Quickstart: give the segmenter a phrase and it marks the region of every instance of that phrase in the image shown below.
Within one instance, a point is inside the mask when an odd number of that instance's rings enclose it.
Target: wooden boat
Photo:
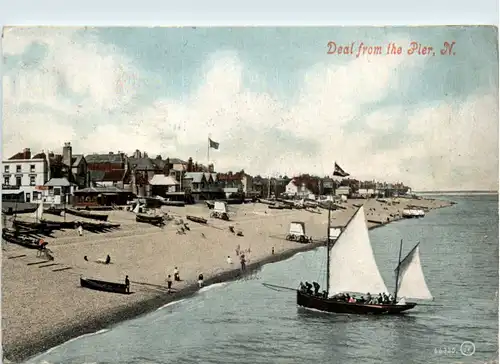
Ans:
[[[66,208],[66,212],[76,216],[92,219],[102,221],[107,221],[108,217],[108,215],[107,214],[103,214],[95,213],[89,211],[72,209],[70,208]]]
[[[190,215],[186,215],[186,218],[191,221],[203,224],[205,224],[207,223],[207,219],[200,217]]]
[[[402,240],[399,252],[399,261],[396,271],[396,281],[393,301],[382,303],[365,302],[360,300],[353,302],[348,302],[341,298],[341,294],[360,295],[370,292],[373,294],[389,292],[387,288],[375,261],[366,223],[364,209],[362,205],[351,218],[336,240],[332,242],[330,238],[330,223],[328,224],[326,289],[323,293],[313,292],[302,287],[296,291],[297,306],[335,313],[366,314],[399,314],[414,308],[418,304],[414,302],[406,302],[406,298],[421,299],[433,299],[426,284],[420,263],[419,244],[414,247],[403,260],[401,260]],[[329,223],[331,214],[329,209],[328,219]],[[403,298],[398,301],[398,295]]]
[[[26,213],[31,213],[36,211],[38,207],[36,205],[36,207],[16,208],[9,207],[5,208],[2,208],[2,214],[6,215],[10,215]]]
[[[65,209],[64,208],[60,208],[50,207],[49,208],[44,210],[43,213],[52,214],[52,215],[61,216]]]
[[[259,202],[264,204],[271,205],[275,205],[276,203],[277,202],[265,199],[260,199]]]
[[[126,284],[122,283],[118,283],[99,280],[93,279],[84,278],[80,277],[80,283],[82,287],[100,291],[116,293],[125,294],[129,294],[132,292],[127,292],[127,288]]]
[[[154,225],[163,225],[164,223],[164,217],[161,215],[151,215],[140,213],[136,213],[136,222],[148,223]]]
[[[2,238],[6,241],[10,243],[16,244],[30,249],[38,249],[39,247],[39,239],[23,236],[18,234],[14,231],[10,231],[6,229],[2,229]]]
[[[185,202],[183,201],[168,201],[168,200],[163,202],[163,205],[170,206],[182,207],[185,206]]]
[[[29,222],[17,220],[13,221],[13,226],[27,229],[31,229],[35,230],[39,233],[49,233],[53,231],[53,230],[57,230],[61,228],[59,223],[34,222]]]
[[[281,210],[285,208],[285,206],[283,205],[268,205],[268,208],[271,209],[277,209]]]

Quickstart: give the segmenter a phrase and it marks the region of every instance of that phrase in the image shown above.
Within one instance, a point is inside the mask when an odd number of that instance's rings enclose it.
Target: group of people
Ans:
[[[351,303],[377,304],[390,304],[395,303],[394,297],[390,294],[388,295],[385,293],[379,293],[378,296],[373,296],[368,292],[366,296],[362,296],[358,298],[354,295],[351,296],[347,293],[341,293],[334,296],[334,298],[343,301]]]
[[[319,290],[320,290],[320,286],[317,282],[313,282],[312,284],[306,281],[305,283],[301,282],[300,283],[300,291],[309,295],[320,296],[324,298],[328,297],[327,296],[327,292],[325,290],[320,293]]]
[[[351,303],[376,304],[394,304],[395,300],[392,294],[387,295],[386,293],[379,293],[378,296],[373,296],[368,292],[366,296],[362,296],[358,298],[354,295],[351,296],[349,293],[340,293],[331,297],[334,299],[340,301]],[[311,295],[327,298],[327,293],[325,290],[320,293],[320,285],[316,282],[312,282],[312,284],[306,281],[306,283],[300,282],[300,291],[306,294]]]
[[[173,282],[170,274],[167,277],[167,292],[170,293],[171,293],[172,285]],[[178,267],[175,267],[174,270],[174,280],[178,282],[181,281]]]

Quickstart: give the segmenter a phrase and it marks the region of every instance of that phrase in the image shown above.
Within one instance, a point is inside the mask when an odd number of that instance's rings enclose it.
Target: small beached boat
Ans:
[[[142,213],[136,213],[136,222],[148,223],[154,225],[163,225],[164,223],[164,217],[161,215],[150,215]]]
[[[6,229],[2,229],[2,237],[5,241],[31,249],[38,249],[39,247],[39,240],[35,238],[28,237],[19,235],[14,231],[10,231]]]
[[[163,202],[163,205],[170,206],[183,207],[185,206],[185,202],[183,201],[170,201],[168,200]]]
[[[207,219],[200,217],[190,215],[186,215],[186,218],[191,221],[203,224],[207,224]]]
[[[103,214],[95,213],[89,211],[66,208],[66,212],[73,215],[86,218],[102,221],[107,221],[108,217],[108,215],[107,214]]]
[[[62,208],[50,207],[48,209],[44,209],[43,212],[44,213],[50,214],[58,216],[61,216],[65,209]]]
[[[125,294],[129,294],[132,292],[127,292],[127,288],[126,284],[122,283],[118,283],[86,278],[80,278],[80,283],[82,287],[100,291],[116,293]]]

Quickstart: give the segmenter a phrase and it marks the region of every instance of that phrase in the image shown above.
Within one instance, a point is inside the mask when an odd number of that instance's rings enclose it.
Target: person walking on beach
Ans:
[[[198,284],[200,288],[203,286],[203,275],[201,272],[198,277]]]
[[[168,275],[167,280],[167,293],[171,293],[172,284],[172,280],[171,275]]]
[[[230,256],[228,256],[227,258],[227,262],[230,266],[231,264],[232,266],[233,262]]]
[[[77,231],[78,231],[79,236],[83,236],[83,228],[81,223],[78,223]]]
[[[130,293],[130,282],[127,274],[125,278],[126,292],[129,293]]]
[[[174,270],[174,280],[176,281],[180,281],[180,278],[179,271],[178,267],[175,267]]]

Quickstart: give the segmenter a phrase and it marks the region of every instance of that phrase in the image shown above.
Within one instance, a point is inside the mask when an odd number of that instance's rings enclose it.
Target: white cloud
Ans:
[[[355,176],[405,181],[417,188],[495,188],[498,183],[498,107],[496,95],[474,95],[461,104],[451,103],[433,107],[417,104],[408,109],[402,106],[384,108],[367,115],[361,114],[361,106],[383,100],[391,90],[399,87],[399,72],[422,65],[416,57],[360,57],[340,66],[332,64],[316,64],[306,71],[295,103],[275,99],[272,94],[247,90],[243,83],[244,64],[235,53],[213,53],[203,66],[205,73],[200,86],[190,94],[179,99],[159,98],[155,102],[132,109],[136,88],[129,80],[141,75],[133,63],[114,49],[100,43],[93,37],[86,41],[74,32],[62,33],[54,30],[41,32],[24,30],[7,35],[4,50],[8,55],[24,52],[32,41],[42,42],[49,47],[48,55],[36,69],[19,71],[4,78],[4,155],[10,155],[25,147],[60,150],[64,141],[72,141],[76,153],[145,150],[150,154],[186,158],[190,156],[202,162],[206,161],[207,136],[221,143],[220,150],[210,152],[217,169],[242,168],[251,173],[275,174],[279,172],[291,175],[300,171],[330,175],[334,159]],[[409,123],[409,138],[389,148],[379,149],[375,142],[401,123]],[[354,119],[369,127],[356,132],[349,131],[346,124]],[[61,85],[71,91],[73,98],[60,93]],[[464,170],[458,181],[454,169]],[[476,168],[476,174],[467,171]]]

